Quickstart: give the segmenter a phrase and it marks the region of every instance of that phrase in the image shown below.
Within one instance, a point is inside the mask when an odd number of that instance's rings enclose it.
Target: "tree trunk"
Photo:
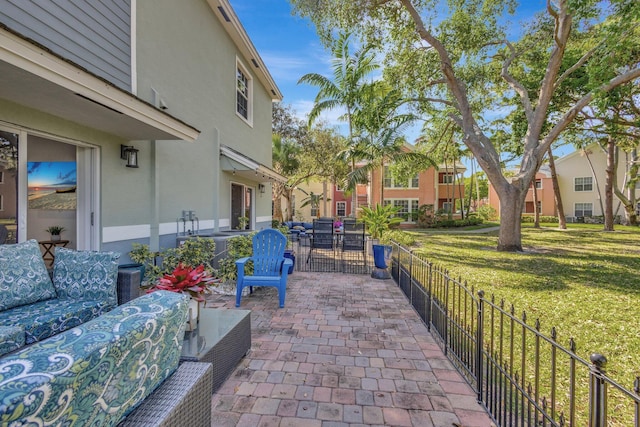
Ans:
[[[472,199],[473,194],[474,178],[475,180],[474,172],[474,168],[473,159],[470,163],[471,169],[471,173],[470,177],[469,186],[470,187],[468,193],[469,196],[467,206],[467,217],[471,211]],[[475,210],[477,211],[477,205]],[[465,194],[466,196],[466,192],[465,190]]]
[[[600,206],[601,212],[605,213],[604,212],[604,208],[602,200],[602,195],[601,193],[599,184],[596,173],[590,158],[588,150],[583,150],[583,151],[587,160],[594,179],[594,184],[596,188],[598,195],[598,199]]]
[[[606,169],[605,192],[604,228],[604,231],[614,231],[613,208],[613,189],[616,178],[616,173],[615,148],[615,144],[611,136],[609,136],[607,144],[607,160]]]
[[[533,193],[534,215],[534,228],[540,228],[540,217],[537,206],[538,206],[538,199],[537,182],[535,178],[534,178],[532,186],[533,188]]]
[[[547,151],[548,155],[549,165],[551,173],[552,182],[554,193],[555,202],[558,219],[558,225],[559,229],[566,230],[566,220],[559,186],[555,164],[555,162],[552,151],[551,147],[550,145]]]
[[[327,215],[327,201],[328,197],[327,192],[328,188],[326,180],[323,180],[323,184],[322,182],[323,188],[323,215],[324,217],[328,217],[330,215]]]
[[[286,198],[287,202],[287,211],[286,220],[289,221],[293,220],[295,214],[293,206],[293,189],[285,189],[284,197]]]
[[[272,201],[274,209],[273,219],[284,223],[284,218],[282,210],[282,197],[284,188],[284,184],[276,181],[273,185],[273,196]]]
[[[521,190],[512,185],[507,185],[499,189],[500,211],[500,228],[497,249],[498,251],[513,252],[522,252],[521,235],[521,215],[526,191]]]

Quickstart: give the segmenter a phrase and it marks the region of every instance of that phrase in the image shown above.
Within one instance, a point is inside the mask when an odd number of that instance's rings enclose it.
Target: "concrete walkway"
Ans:
[[[271,426],[276,427],[385,426],[456,427],[492,426],[489,416],[476,401],[474,393],[446,358],[420,319],[392,280],[375,280],[366,275],[348,275],[336,273],[295,273],[289,276],[285,308],[278,309],[276,290],[272,288],[258,288],[253,294],[243,298],[241,308],[252,310],[252,348],[212,399],[214,426]],[[234,297],[218,296],[208,299],[207,307],[234,309]]]

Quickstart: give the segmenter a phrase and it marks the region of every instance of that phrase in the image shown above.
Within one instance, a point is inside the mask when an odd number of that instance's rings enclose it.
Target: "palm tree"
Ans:
[[[299,167],[299,163],[297,156],[300,150],[299,146],[293,142],[284,140],[278,135],[272,133],[272,160],[274,169],[281,174],[285,176],[292,176]],[[291,195],[292,189],[284,183],[274,182],[273,187],[274,219],[282,221],[291,219],[293,212],[291,212]],[[286,219],[282,212],[281,200],[283,196],[286,200],[289,207]]]
[[[412,114],[400,112],[406,101],[398,90],[390,89],[388,85],[381,81],[373,84],[365,91],[362,104],[367,106],[359,110],[355,116],[356,127],[364,133],[356,138],[358,144],[352,157],[364,159],[367,163],[362,167],[354,170],[349,177],[349,187],[354,187],[358,183],[366,182],[370,173],[376,170],[381,170],[380,203],[384,203],[384,164],[405,162],[434,164],[431,160],[423,154],[404,149],[406,141],[403,135],[404,130],[416,119]]]
[[[353,115],[359,108],[363,90],[368,86],[367,78],[372,72],[379,68],[372,51],[372,45],[366,45],[351,55],[349,48],[350,33],[341,33],[331,46],[332,59],[333,80],[325,76],[315,73],[306,74],[299,79],[298,84],[305,83],[318,87],[319,91],[315,99],[315,103],[309,115],[310,126],[319,116],[324,111],[342,107],[346,109],[346,113],[342,118],[348,122],[348,133],[349,143],[353,143]],[[354,190],[352,200],[351,215],[355,217],[356,193]],[[351,161],[352,173],[355,169],[356,159],[352,157]]]

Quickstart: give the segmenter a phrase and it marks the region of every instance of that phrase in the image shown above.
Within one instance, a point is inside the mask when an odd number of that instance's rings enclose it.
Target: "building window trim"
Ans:
[[[253,79],[247,68],[238,57],[236,60],[235,85],[236,92],[235,103],[235,109],[236,115],[250,126],[253,127]]]
[[[575,203],[574,206],[574,216],[577,217],[589,217],[593,216],[593,203],[587,202],[583,203]]]
[[[384,188],[389,189],[415,189],[419,188],[419,175],[417,174],[405,182],[397,183],[395,179],[391,174],[389,170],[389,166],[384,166]]]
[[[401,212],[401,215],[407,215],[407,218],[402,222],[407,223],[414,223],[417,221],[417,217],[419,210],[419,198],[385,198],[383,204],[386,205],[390,204],[397,207],[396,202],[406,202],[407,208],[407,212]]]
[[[588,192],[593,191],[593,178],[591,177],[575,177],[574,180],[574,191],[577,192]]]

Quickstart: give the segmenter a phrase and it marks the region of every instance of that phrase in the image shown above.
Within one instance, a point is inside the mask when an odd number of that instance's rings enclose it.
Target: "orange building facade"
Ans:
[[[462,180],[462,174],[465,169],[463,165],[458,165],[455,172],[459,175],[455,180],[453,168],[446,169],[443,167],[439,169],[432,167],[419,173],[409,180],[399,182],[392,177],[387,168],[375,170],[370,176],[369,184],[357,186],[357,203],[355,211],[355,216],[359,216],[360,209],[364,206],[374,206],[381,202],[381,192],[385,204],[391,204],[399,208],[399,212],[405,217],[404,224],[409,225],[417,221],[419,208],[423,205],[431,205],[434,211],[448,211],[454,209],[454,204],[459,206],[459,200],[464,197],[465,189]],[[352,195],[334,186],[332,194],[333,217],[353,216],[352,203]]]
[[[537,209],[540,215],[545,216],[556,216],[557,214],[551,175],[549,171],[541,170],[536,173],[535,179],[535,183],[532,182],[525,199],[525,204],[522,212],[523,216],[533,216],[535,213],[534,184],[537,192]],[[493,207],[499,215],[500,212],[500,201],[493,185],[489,185],[489,205]]]

